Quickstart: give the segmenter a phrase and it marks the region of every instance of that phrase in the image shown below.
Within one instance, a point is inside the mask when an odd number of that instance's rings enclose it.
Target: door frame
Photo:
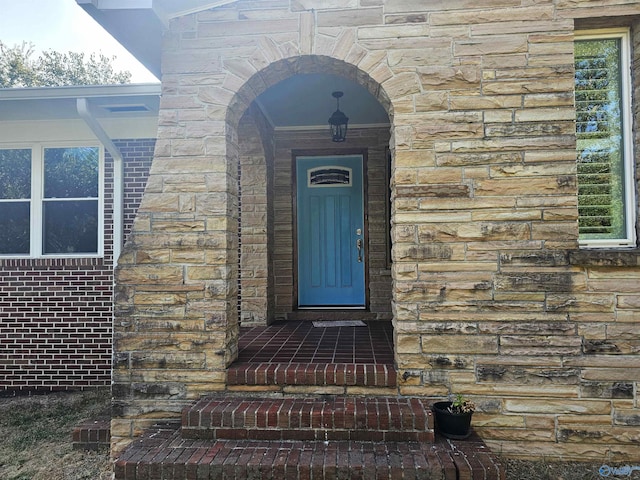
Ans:
[[[293,237],[293,263],[292,267],[293,277],[293,310],[298,311],[329,310],[338,311],[355,309],[348,307],[334,307],[300,308],[298,294],[299,290],[298,271],[298,214],[297,195],[298,191],[297,178],[297,158],[305,156],[339,156],[362,155],[362,171],[363,221],[364,261],[364,279],[365,301],[364,307],[356,307],[360,311],[369,311],[370,305],[369,282],[369,237],[368,214],[368,179],[367,158],[368,152],[367,148],[359,149],[352,149],[308,149],[292,150],[292,166],[291,170],[292,176],[292,199],[293,221],[292,225]]]

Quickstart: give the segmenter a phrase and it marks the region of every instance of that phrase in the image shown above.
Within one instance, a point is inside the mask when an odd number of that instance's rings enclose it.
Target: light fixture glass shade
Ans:
[[[348,118],[339,108],[339,99],[343,96],[343,92],[336,91],[331,94],[337,100],[337,109],[331,116],[328,121],[330,125],[331,134],[333,142],[344,142],[346,139],[348,124]]]

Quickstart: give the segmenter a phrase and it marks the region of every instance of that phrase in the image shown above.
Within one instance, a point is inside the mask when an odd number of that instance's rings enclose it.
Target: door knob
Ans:
[[[363,242],[361,238],[358,238],[356,241],[356,246],[358,251],[358,255],[357,260],[360,264],[362,261],[362,254]]]

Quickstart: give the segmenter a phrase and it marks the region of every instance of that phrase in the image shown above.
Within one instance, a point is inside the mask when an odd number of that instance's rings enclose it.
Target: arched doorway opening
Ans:
[[[390,198],[389,184],[390,172],[391,105],[381,86],[352,65],[328,57],[308,56],[276,62],[250,78],[230,103],[227,117],[230,128],[228,152],[237,152],[239,221],[238,234],[238,318],[242,327],[266,326],[287,321],[384,321],[390,325],[392,288],[389,224]],[[335,91],[343,91],[340,107],[350,118],[346,142],[335,143],[330,136],[328,118],[337,107],[331,95]],[[392,338],[388,335],[392,355]]]

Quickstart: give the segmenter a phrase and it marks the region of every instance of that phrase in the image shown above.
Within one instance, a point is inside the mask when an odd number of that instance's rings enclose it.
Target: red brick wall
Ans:
[[[112,320],[113,194],[113,161],[109,154],[105,154],[105,252],[103,258],[43,259],[0,259],[0,395],[7,394],[74,389],[110,385]],[[125,161],[125,236],[129,231],[146,183],[155,143],[154,139],[116,140]]]
[[[155,143],[155,139],[139,139],[116,142],[125,160],[125,187],[124,210],[124,233],[126,239],[130,231],[139,205],[144,192],[154,151]]]

